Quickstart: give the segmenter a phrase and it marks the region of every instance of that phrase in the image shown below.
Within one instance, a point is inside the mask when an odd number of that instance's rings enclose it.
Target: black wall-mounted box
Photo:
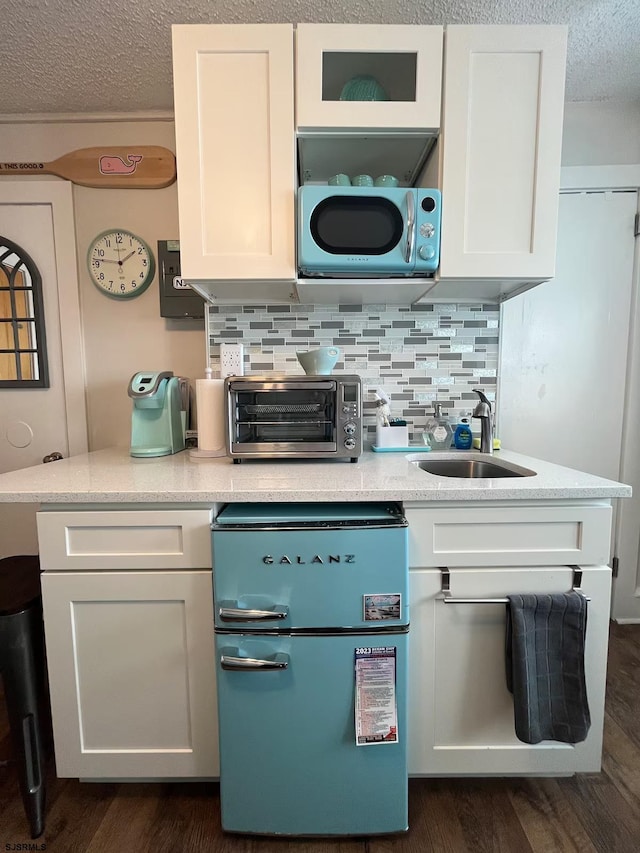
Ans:
[[[160,313],[162,317],[171,318],[204,318],[204,300],[183,281],[180,274],[180,245],[178,240],[158,241],[157,246],[160,305]]]

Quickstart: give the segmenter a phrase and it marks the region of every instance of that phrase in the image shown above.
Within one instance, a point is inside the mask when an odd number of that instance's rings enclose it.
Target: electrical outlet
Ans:
[[[221,378],[225,378],[229,376],[244,376],[243,344],[239,343],[220,343],[220,372]]]

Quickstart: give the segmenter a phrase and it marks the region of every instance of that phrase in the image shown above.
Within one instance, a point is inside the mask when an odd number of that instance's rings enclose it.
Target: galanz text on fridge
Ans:
[[[264,564],[271,564],[276,563],[290,565],[320,564],[329,563],[342,563],[351,564],[355,563],[355,555],[351,554],[339,555],[327,555],[324,558],[317,554],[305,561],[302,556],[297,555],[292,558],[286,555],[276,558],[271,555],[265,555],[262,559]]]

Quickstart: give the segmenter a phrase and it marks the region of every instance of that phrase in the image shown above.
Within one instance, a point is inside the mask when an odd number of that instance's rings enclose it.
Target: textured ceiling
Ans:
[[[171,23],[246,23],[285,22],[423,24],[464,23],[560,23],[569,25],[568,75],[566,96],[568,100],[625,100],[640,103],[640,0],[437,0],[325,0],[319,4],[310,0],[238,0],[230,5],[219,0],[17,0],[0,0],[3,28],[0,58],[0,114],[125,112],[172,109]]]

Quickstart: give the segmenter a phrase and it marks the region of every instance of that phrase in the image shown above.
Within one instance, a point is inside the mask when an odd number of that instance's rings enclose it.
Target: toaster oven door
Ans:
[[[252,385],[248,383],[230,384],[229,389],[229,430],[231,455],[275,456],[336,453],[337,449],[336,420],[337,382],[328,380],[305,383],[267,382]]]

